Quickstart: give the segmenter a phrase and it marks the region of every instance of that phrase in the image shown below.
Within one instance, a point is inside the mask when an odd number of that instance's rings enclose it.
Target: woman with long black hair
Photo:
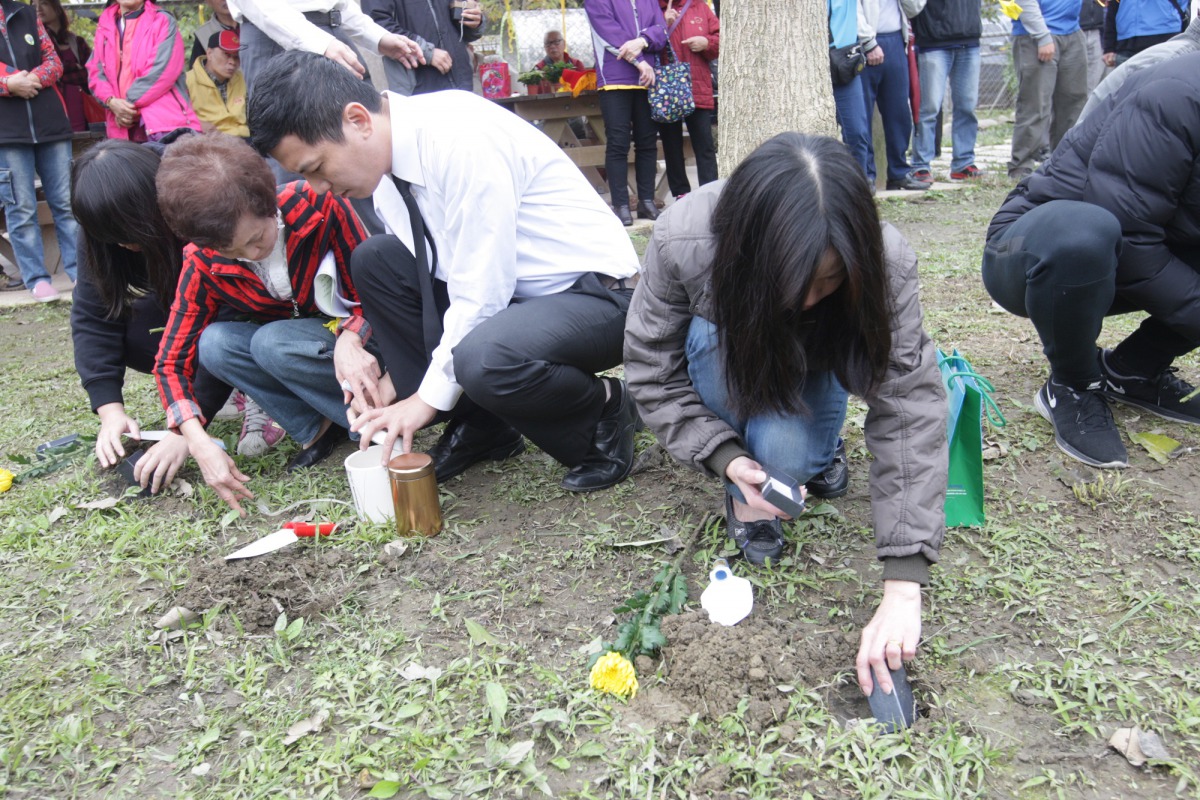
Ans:
[[[784,132],[765,142],[742,162],[728,180],[708,184],[671,207],[656,224],[627,319],[625,351],[627,382],[644,420],[675,459],[725,481],[727,526],[732,540],[752,564],[778,559],[786,545],[781,522],[787,515],[762,496],[766,465],[822,492],[831,488],[823,474],[836,457],[849,392],[867,401],[866,442],[875,458],[869,478],[874,524],[884,583],[882,603],[863,632],[857,663],[860,687],[869,695],[876,676],[885,692],[892,688],[888,670],[915,656],[921,629],[921,593],[944,536],[943,504],[947,478],[946,405],[934,346],[923,330],[915,256],[898,231],[880,221],[861,168],[841,143],[829,138]]]
[[[155,180],[161,158],[152,148],[118,140],[107,140],[92,147],[75,162],[72,177],[73,210],[82,230],[79,252],[81,268],[70,315],[76,367],[101,426],[94,449],[101,467],[114,467],[126,454],[122,436],[141,437],[138,423],[126,412],[123,394],[124,375],[127,368],[148,374],[152,372],[180,272],[184,244],[171,231],[159,211]],[[135,467],[135,477],[154,492],[169,484],[188,456],[188,445],[181,435],[171,434],[149,449]],[[231,389],[202,369],[196,376],[197,396],[206,418],[211,420],[229,396]]]

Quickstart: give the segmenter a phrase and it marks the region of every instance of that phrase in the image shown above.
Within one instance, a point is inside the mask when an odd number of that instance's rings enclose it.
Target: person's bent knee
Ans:
[[[266,323],[260,326],[254,333],[250,340],[249,347],[251,357],[263,370],[277,378],[285,374],[295,366],[295,358],[309,351],[309,347],[306,343],[307,338],[304,331],[296,324],[299,320],[285,319]]]
[[[477,402],[486,404],[488,398],[501,397],[520,390],[520,385],[510,385],[517,374],[525,374],[518,367],[527,361],[504,343],[486,335],[479,335],[479,328],[466,337],[454,348],[453,357],[455,378],[466,394]]]
[[[404,279],[415,275],[416,259],[404,244],[394,235],[377,235],[370,237],[356,247],[351,256],[350,270],[354,286],[362,293],[368,286],[393,286],[398,278]]]
[[[244,346],[244,336],[237,330],[241,323],[232,323],[214,322],[204,328],[198,340],[197,351],[200,363],[211,370],[213,364],[220,364],[228,354]]]

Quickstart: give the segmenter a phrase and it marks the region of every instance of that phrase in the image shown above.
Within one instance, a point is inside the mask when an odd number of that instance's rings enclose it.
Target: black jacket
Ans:
[[[362,7],[378,24],[389,31],[409,37],[421,46],[427,63],[417,68],[415,73],[416,83],[414,95],[449,89],[472,90],[474,76],[466,45],[480,38],[486,30],[486,19],[477,28],[461,27],[452,21],[449,0],[363,0]],[[451,69],[445,76],[429,63],[433,48],[445,50],[453,60]]]
[[[1095,0],[1081,0],[1081,10],[1079,20],[1081,29],[1085,31],[1096,30],[1102,30],[1105,25],[1106,7],[1101,5]]]
[[[1066,134],[1050,159],[1011,192],[991,222],[987,236],[990,241],[1015,220],[1034,207],[1057,199],[1089,202],[1111,212],[1123,228],[1116,278],[1117,302],[1123,307],[1145,310],[1191,340],[1200,343],[1200,135],[1200,52],[1184,55],[1137,72]]]
[[[982,32],[980,0],[927,0],[924,9],[910,21],[918,48],[927,50],[960,46],[978,46]]]
[[[0,97],[0,145],[36,144],[71,139],[72,131],[62,96],[56,84],[44,88],[32,100],[8,95]],[[0,0],[7,23],[7,33],[0,38],[0,72],[32,70],[42,65],[42,54],[39,39],[36,11],[30,6],[10,0]]]

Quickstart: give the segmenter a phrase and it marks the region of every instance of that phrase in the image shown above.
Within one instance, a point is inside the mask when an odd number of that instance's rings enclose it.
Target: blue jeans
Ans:
[[[343,394],[335,375],[333,360],[335,337],[324,325],[325,320],[318,318],[280,320],[263,324],[247,322],[213,322],[204,329],[199,342],[199,362],[211,373],[229,385],[238,387],[253,400],[298,443],[305,444],[316,438],[324,418],[344,427],[347,421]]]
[[[898,32],[877,34],[876,40],[884,55],[884,61],[877,66],[868,65],[861,74],[866,115],[868,120],[872,118],[875,105],[878,103],[884,135],[887,160],[887,180],[892,181],[902,180],[910,171],[906,155],[912,134],[913,122],[910,99],[908,59],[902,34]],[[873,159],[868,170],[869,182],[874,183],[876,170]]]
[[[44,195],[53,217],[58,244],[65,272],[75,282],[77,274],[76,251],[79,229],[71,210],[70,177],[72,158],[71,140],[38,144],[0,145],[0,203],[3,207],[17,264],[26,287],[31,289],[39,282],[49,280],[37,214],[35,175],[41,178]]]
[[[713,324],[700,317],[693,317],[686,342],[689,375],[705,406],[733,428],[755,460],[779,469],[803,483],[820,474],[832,462],[846,412],[848,395],[831,372],[812,372],[806,375],[800,398],[809,411],[801,414],[767,414],[747,419],[737,418],[731,409],[717,330]],[[741,501],[740,491],[726,480],[727,490]]]
[[[951,172],[959,172],[975,162],[974,149],[979,125],[975,112],[978,99],[980,64],[980,48],[976,46],[924,51],[917,54],[919,70],[921,97],[919,122],[913,131],[913,170],[928,169],[934,156],[937,116],[942,107],[947,80],[949,78],[953,107]]]
[[[860,164],[868,177],[872,176],[874,171],[874,154],[871,148],[871,135],[870,124],[863,97],[862,78],[858,74],[846,85],[833,87],[837,120],[841,130],[843,141],[854,157]]]

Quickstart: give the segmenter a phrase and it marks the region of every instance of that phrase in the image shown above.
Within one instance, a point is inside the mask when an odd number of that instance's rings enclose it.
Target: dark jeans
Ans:
[[[587,273],[565,292],[534,298],[515,298],[508,308],[483,321],[456,346],[453,353],[455,377],[466,393],[455,409],[434,419],[434,423],[453,417],[469,420],[472,425],[486,425],[492,415],[513,427],[568,468],[580,463],[588,451],[604,404],[606,390],[595,374],[621,363],[624,325],[632,289],[605,289],[595,273]],[[352,256],[353,281],[398,396],[405,399],[416,392],[429,365],[422,323],[422,298],[415,258],[394,235],[373,236],[356,249]],[[450,305],[445,282],[434,280],[434,296],[442,316]]]
[[[124,352],[126,368],[152,375],[162,339],[162,329],[166,326],[167,316],[159,307],[156,295],[152,294],[134,301],[129,319],[125,328]],[[210,422],[225,403],[232,391],[231,387],[218,379],[202,365],[198,365],[192,383],[194,397],[205,420]]]
[[[605,163],[612,206],[628,205],[627,163],[631,136],[635,150],[636,187],[639,201],[653,201],[655,177],[657,165],[657,129],[651,117],[647,91],[638,89],[617,89],[599,92],[599,101],[607,137]]]
[[[867,176],[873,180],[874,176],[874,153],[871,147],[871,138],[870,117],[867,112],[863,96],[863,83],[861,75],[856,75],[848,84],[833,87],[837,120],[841,130],[843,141]]]
[[[704,185],[718,179],[716,153],[712,134],[713,110],[698,108],[683,121],[672,123],[656,123],[662,140],[667,180],[673,196],[678,197],[691,191],[691,186],[686,171],[682,130],[685,120],[695,156],[699,184]]]
[[[1031,319],[1040,337],[1055,381],[1082,389],[1100,377],[1095,345],[1105,316],[1138,310],[1117,294],[1116,273],[1122,239],[1120,223],[1111,213],[1101,207],[1078,201],[1056,200],[1031,209],[985,245],[982,267],[983,282],[991,297],[1009,312]],[[1113,351],[1115,360],[1142,375],[1155,375],[1179,356],[1191,351],[1198,345],[1154,317],[1150,317]]]
[[[913,129],[913,119],[909,96],[909,65],[902,34],[895,32],[877,35],[877,43],[883,49],[884,61],[876,66],[868,65],[861,74],[867,121],[868,145],[871,140],[871,124],[874,108],[878,103],[884,134],[887,163],[887,181],[902,180],[911,171],[906,156]],[[872,157],[868,170],[868,182],[875,183],[876,168]]]

